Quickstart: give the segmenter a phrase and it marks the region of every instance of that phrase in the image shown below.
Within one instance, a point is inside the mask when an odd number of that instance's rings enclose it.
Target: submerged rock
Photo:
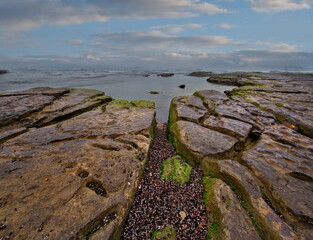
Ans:
[[[213,73],[211,72],[199,71],[197,72],[193,72],[188,74],[187,76],[200,77],[208,77],[212,75]]]
[[[157,76],[164,77],[171,77],[175,75],[174,73],[160,73],[162,74],[157,74]]]
[[[153,134],[155,119],[155,111],[152,103],[137,101],[132,102],[130,107],[117,107],[118,101],[113,101],[101,92],[78,89],[32,89],[34,90],[4,94],[0,96],[1,107],[6,114],[1,116],[1,133],[5,136],[0,147],[0,196],[0,220],[6,227],[0,231],[0,238],[33,239],[90,239],[119,239],[120,232],[131,205],[142,174]],[[16,101],[9,101],[13,97]]]

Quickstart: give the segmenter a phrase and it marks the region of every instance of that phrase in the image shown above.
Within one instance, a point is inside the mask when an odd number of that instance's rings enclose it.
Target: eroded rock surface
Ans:
[[[111,98],[98,91],[94,91],[78,89],[56,90],[52,89],[37,89],[28,91],[9,93],[0,96],[0,101],[8,101],[8,97],[16,97],[25,96],[31,101],[25,110],[21,110],[22,104],[17,108],[6,108],[11,115],[10,125],[5,125],[7,120],[2,121],[2,143],[0,147],[0,239],[119,239],[120,232],[133,200],[146,160],[153,132],[155,117],[155,109],[130,105],[125,107],[113,102],[110,102]],[[49,97],[48,103],[40,101],[45,97]],[[37,99],[42,105],[38,106]],[[5,108],[5,104],[0,105]]]
[[[217,180],[221,192],[212,193],[216,200],[216,207],[220,209],[219,213],[213,212],[209,209],[208,213],[212,219],[222,219],[225,214],[225,203],[234,193],[240,201],[242,207],[240,211],[252,224],[238,226],[244,233],[248,227],[250,232],[255,231],[260,239],[313,239],[313,142],[311,132],[313,116],[312,111],[313,75],[265,74],[238,74],[233,75],[228,82],[226,74],[221,79],[222,83],[235,83],[239,86],[245,86],[235,89],[227,95],[211,90],[205,90],[194,93],[193,98],[201,99],[206,110],[202,109],[201,118],[196,114],[186,117],[181,113],[184,105],[195,110],[195,107],[181,101],[177,104],[174,100],[171,106],[170,114],[175,114],[171,119],[169,131],[174,144],[179,153],[189,158],[190,162],[199,164],[205,174]],[[215,226],[212,221],[208,227],[213,231],[213,239],[237,239],[230,236],[238,235],[241,230],[232,228],[232,222],[221,222],[223,230],[230,229],[227,236],[222,231],[218,232],[225,235],[214,236]],[[218,154],[214,156],[212,149],[218,149]],[[223,136],[230,137],[236,141],[230,141]],[[191,97],[179,97],[176,99],[186,99]],[[222,201],[217,201],[218,193]],[[226,208],[226,213],[232,210]],[[229,220],[233,217],[230,213]]]

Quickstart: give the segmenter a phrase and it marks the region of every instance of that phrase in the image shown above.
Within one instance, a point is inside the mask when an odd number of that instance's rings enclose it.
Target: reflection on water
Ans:
[[[172,77],[158,77],[156,72],[124,71],[92,71],[88,70],[54,71],[24,70],[17,70],[0,76],[0,92],[14,91],[37,87],[59,87],[82,88],[87,88],[100,90],[111,96],[115,99],[121,99],[134,100],[138,99],[145,100],[151,100],[155,101],[157,110],[157,122],[167,122],[169,107],[171,99],[176,96],[181,96],[190,95],[199,90],[208,89],[213,89],[221,92],[232,89],[233,87],[214,84],[206,82],[206,77],[192,77],[188,76],[184,73],[177,73]],[[183,84],[187,85],[185,89],[177,87]],[[160,93],[155,95],[149,93],[151,91],[156,91]]]

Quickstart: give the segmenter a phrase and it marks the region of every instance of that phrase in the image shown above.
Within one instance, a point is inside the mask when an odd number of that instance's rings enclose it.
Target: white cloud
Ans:
[[[230,24],[224,23],[220,23],[222,24],[218,24],[214,25],[214,27],[227,29],[238,28],[238,27],[239,26]]]
[[[23,34],[14,32],[3,32],[1,33],[0,34],[0,46],[7,46],[13,47],[11,46],[28,47],[32,47],[38,45],[39,45],[39,43],[34,41],[30,41],[26,39],[28,38]]]
[[[187,24],[171,24],[158,26],[154,26],[149,29],[157,30],[164,33],[177,33],[185,31],[187,29],[193,29],[202,28],[203,26],[202,24],[198,24],[191,23]]]
[[[154,31],[138,32],[115,33],[99,34],[94,36],[92,40],[92,45],[109,49],[117,51],[125,51],[129,52],[134,51],[146,52],[148,51],[161,52],[171,50],[178,51],[182,51],[188,49],[192,49],[193,51],[202,50],[206,50],[218,47],[229,46],[240,46],[245,43],[241,41],[236,41],[226,37],[222,36],[175,36],[167,34],[157,30],[152,30]]]
[[[255,44],[255,45],[260,46],[265,46],[267,48],[266,50],[273,52],[288,53],[297,52],[301,46],[297,45],[292,45],[280,42],[279,43],[267,42],[257,41]]]
[[[313,52],[295,52],[291,53],[281,52],[275,52],[264,50],[240,50],[242,51],[223,52],[174,52],[176,51],[161,53],[136,55],[132,56],[124,56],[118,57],[109,53],[99,51],[82,56],[70,55],[51,55],[39,56],[13,57],[9,58],[0,56],[0,60],[4,68],[33,68],[34,64],[38,68],[52,68],[65,69],[78,67],[108,69],[122,68],[129,69],[134,67],[137,68],[154,70],[161,69],[186,69],[207,69],[213,71],[248,71],[291,70],[303,70],[312,71],[313,61]]]
[[[181,0],[177,1],[159,0],[149,1],[145,0],[81,0],[73,1],[67,0],[12,0],[8,1],[0,1],[0,28],[15,29],[27,29],[44,24],[51,25],[58,25],[77,24],[94,21],[103,22],[113,18],[118,19],[125,19],[168,18],[193,17],[202,14],[210,14],[227,13],[228,10],[221,8],[216,5],[208,3],[202,0]]]
[[[288,10],[298,10],[309,9],[313,3],[313,0],[250,0],[252,7],[253,10],[259,12],[281,11]]]
[[[84,40],[80,39],[73,39],[68,42],[75,44],[76,45],[82,45],[86,42]]]

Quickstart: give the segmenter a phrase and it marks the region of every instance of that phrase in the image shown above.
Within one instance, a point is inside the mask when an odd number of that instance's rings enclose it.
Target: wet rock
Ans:
[[[170,129],[171,133],[174,137],[174,142],[177,152],[186,155],[190,161],[199,163],[204,158],[212,158],[216,159],[223,158],[228,158],[233,156],[234,147],[237,142],[235,138],[229,136],[200,126],[194,123],[185,121],[177,121],[172,125]]]
[[[262,135],[261,139],[255,147],[243,154],[243,159],[248,166],[255,174],[258,179],[262,182],[264,191],[266,195],[270,200],[274,208],[283,214],[287,221],[291,226],[295,227],[297,231],[301,233],[302,229],[307,229],[307,225],[312,225],[313,221],[312,211],[313,201],[312,187],[313,182],[312,167],[311,163],[313,154],[313,144],[312,140],[294,132],[286,127],[280,126],[273,126]],[[312,235],[312,228],[309,228]]]
[[[202,117],[204,117],[207,112],[207,111],[202,102],[201,99],[193,96],[188,96],[190,97],[176,97],[172,100],[170,108],[170,125],[175,122],[179,120],[186,120],[198,123]]]
[[[229,98],[223,93],[213,90],[201,90],[203,91],[198,91],[194,93],[195,96],[200,97],[203,101],[203,102],[213,114],[214,112],[216,107],[219,105],[229,101]]]
[[[205,190],[204,197],[207,211],[213,213],[212,217],[211,222],[209,226],[209,231],[208,236],[213,239],[245,239],[249,240],[256,239],[261,239],[254,228],[251,221],[242,207],[241,208],[240,202],[234,192],[222,181],[218,179],[213,179],[209,177],[204,177],[204,184]]]
[[[16,96],[0,96],[1,103],[0,108],[1,115],[0,116],[0,126],[6,125],[21,118],[33,113],[42,109],[47,105],[52,103],[56,99],[54,96],[44,95],[20,95]]]
[[[259,232],[263,238],[268,239],[298,239],[292,228],[285,223],[266,202],[263,198],[259,187],[256,182],[254,178],[246,168],[242,165],[235,161],[229,160],[216,162],[218,171],[214,172],[224,181],[229,183],[233,188],[233,189],[237,189],[240,193],[247,206],[246,206],[250,214],[252,215]]]
[[[258,235],[263,239],[309,239],[313,238],[312,193],[313,181],[312,168],[313,144],[312,140],[313,112],[312,106],[313,80],[312,74],[262,74],[257,72],[254,76],[250,74],[235,73],[222,76],[234,80],[238,85],[245,86],[233,90],[226,95],[215,91],[209,90],[198,91],[194,95],[202,100],[207,112],[200,118],[194,113],[184,119],[178,117],[179,104],[190,107],[186,102],[176,101],[170,112],[171,128],[171,137],[179,153],[186,157],[191,161],[199,164],[206,175],[222,180],[234,190],[236,197],[240,200],[243,211],[249,217],[256,229]],[[219,229],[222,223],[219,219],[221,215],[216,209],[225,209],[225,202],[230,195],[224,190],[219,192],[222,200],[215,204],[208,213],[212,220],[209,226],[209,232],[213,238],[227,239]],[[226,134],[237,140],[234,147],[228,142],[213,133],[204,131],[204,127],[220,134]],[[224,154],[211,155],[213,146],[223,147]],[[226,222],[226,228],[233,229],[233,222]],[[245,232],[245,225],[238,226],[239,236],[241,231]],[[210,200],[214,195],[209,195]]]
[[[207,77],[212,75],[212,72],[200,71],[196,72],[193,72],[188,74],[187,76],[200,77]]]
[[[170,77],[174,76],[174,73],[160,73],[162,74],[157,74],[157,76],[164,77]]]
[[[50,96],[59,97],[71,91],[67,88],[57,88],[41,87],[37,87],[39,88],[34,88],[21,91],[12,92],[4,93],[0,93],[0,96],[11,96],[28,95],[46,95]],[[90,91],[88,90],[86,89],[86,91]]]
[[[109,98],[96,91],[72,90],[57,98],[49,95],[35,94],[36,90],[31,90],[35,102],[43,97],[52,97],[50,104],[24,118],[37,120],[41,116],[53,119],[58,118],[58,122],[30,128],[26,131],[22,128],[10,133],[2,132],[3,136],[10,136],[0,147],[0,196],[0,223],[5,221],[6,228],[0,231],[0,238],[11,234],[10,238],[26,239],[119,239],[120,232],[131,205],[142,174],[152,137],[155,119],[155,110],[151,108],[139,107],[134,105],[130,108],[114,108],[115,103],[108,104]],[[91,105],[95,103],[99,105],[86,110],[86,105]],[[62,112],[66,115],[70,112],[76,112],[69,117],[62,117]],[[20,114],[20,107],[15,110]],[[76,111],[83,107],[84,111]],[[14,93],[17,97],[24,96]],[[23,114],[17,122],[23,119]],[[12,109],[12,117],[15,109]]]
[[[240,141],[245,142],[248,136],[252,129],[252,125],[244,122],[228,118],[222,118],[224,117],[219,118],[214,116],[211,116],[203,122],[203,126],[223,133],[234,137]]]
[[[3,138],[1,139],[8,139],[11,135],[16,136],[19,132],[21,133],[20,129],[26,129],[34,127],[40,127],[65,120],[90,110],[102,104],[109,102],[113,98],[103,95],[104,93],[96,90],[78,89],[63,89],[41,88],[35,88],[33,89],[16,92],[0,94],[0,107],[3,111],[0,117],[4,120],[1,125],[0,134]]]

